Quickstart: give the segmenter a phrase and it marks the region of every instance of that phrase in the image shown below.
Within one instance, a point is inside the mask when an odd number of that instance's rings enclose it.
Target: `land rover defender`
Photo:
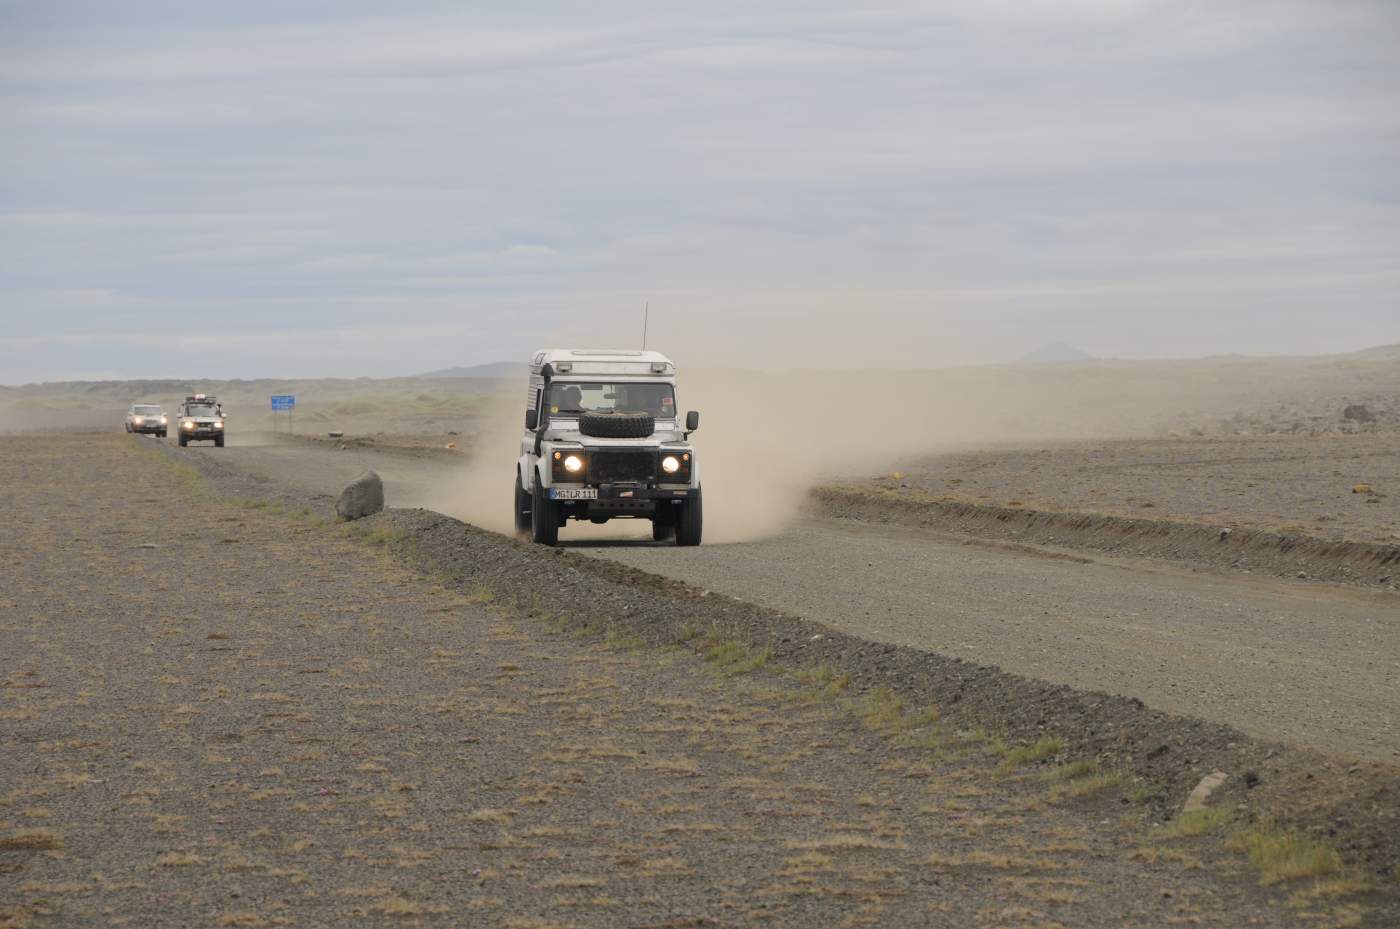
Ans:
[[[703,519],[699,461],[688,438],[699,426],[699,413],[691,411],[681,420],[677,404],[675,366],[665,355],[650,351],[552,349],[536,352],[530,361],[525,424],[514,482],[515,525],[518,533],[544,545],[557,545],[559,530],[570,519],[600,523],[623,518],[651,520],[653,539],[685,546],[700,545]]]

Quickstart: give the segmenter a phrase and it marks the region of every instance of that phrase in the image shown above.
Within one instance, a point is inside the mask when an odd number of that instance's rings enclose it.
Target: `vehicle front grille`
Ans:
[[[594,451],[589,459],[587,476],[590,483],[641,482],[650,482],[655,480],[656,457],[652,452],[634,451]]]

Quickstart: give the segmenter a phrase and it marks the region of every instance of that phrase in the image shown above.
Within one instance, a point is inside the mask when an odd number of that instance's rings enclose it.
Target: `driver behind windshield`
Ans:
[[[643,412],[659,418],[674,418],[676,411],[673,385],[651,383],[629,384],[567,384],[555,383],[549,387],[549,408],[551,414],[611,411],[628,412]]]

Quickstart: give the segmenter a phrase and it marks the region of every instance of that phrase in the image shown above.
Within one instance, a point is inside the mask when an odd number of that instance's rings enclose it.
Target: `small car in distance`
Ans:
[[[151,434],[166,438],[168,427],[168,417],[164,412],[161,406],[150,404],[133,404],[125,415],[125,429],[127,433]]]

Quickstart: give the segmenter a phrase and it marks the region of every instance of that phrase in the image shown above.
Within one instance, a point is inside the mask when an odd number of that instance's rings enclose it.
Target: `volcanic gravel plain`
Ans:
[[[0,560],[0,926],[498,926],[515,929],[575,926],[1393,926],[1397,910],[1389,863],[1341,855],[1316,833],[1292,832],[1248,816],[1240,794],[1196,814],[1176,815],[1192,759],[1172,733],[1208,731],[1154,716],[1177,771],[1155,785],[1130,764],[1077,753],[1087,735],[1057,736],[1053,722],[1001,732],[963,725],[959,712],[868,683],[851,647],[825,652],[812,626],[763,648],[720,621],[689,626],[685,617],[766,616],[723,596],[693,589],[662,596],[668,582],[573,554],[552,555],[421,510],[335,525],[323,498],[275,480],[222,478],[199,466],[210,456],[117,434],[0,438],[0,480],[6,517]],[[1389,816],[1386,768],[1353,766],[1372,786],[1366,816]],[[824,660],[800,661],[796,648],[811,646]],[[909,653],[875,652],[896,665]]]

